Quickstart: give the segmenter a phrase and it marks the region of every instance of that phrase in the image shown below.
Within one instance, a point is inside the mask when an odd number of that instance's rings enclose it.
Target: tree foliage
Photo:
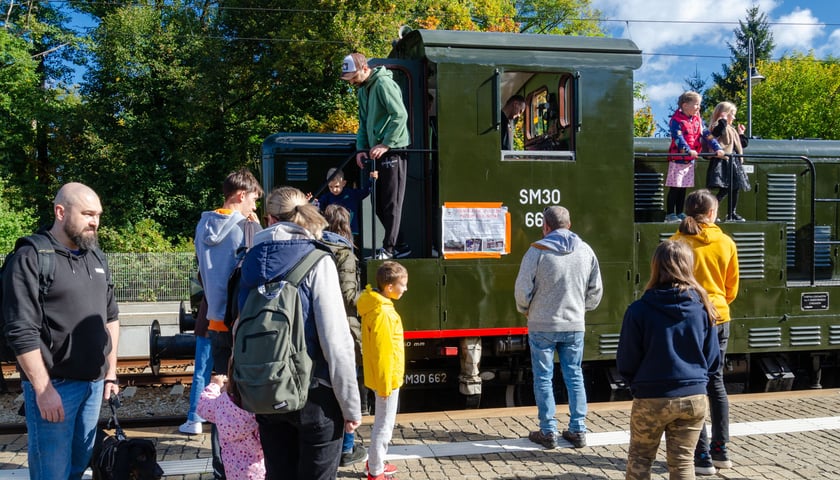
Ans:
[[[633,91],[634,103],[641,103],[640,107],[634,110],[633,120],[635,137],[652,137],[656,129],[655,120],[645,90],[645,84],[635,81]]]
[[[753,87],[752,131],[755,136],[778,139],[793,138],[816,138],[836,140],[840,139],[840,63],[835,59],[820,61],[811,54],[792,54],[776,62],[763,62],[759,64],[760,71],[767,79]]]
[[[0,82],[3,86],[0,96],[0,171],[19,189],[21,198],[9,200],[36,207],[37,214],[45,221],[50,215],[51,209],[47,199],[55,187],[62,159],[52,157],[53,151],[50,144],[63,128],[73,109],[78,106],[73,91],[64,87],[74,64],[82,63],[81,53],[82,39],[66,26],[70,16],[57,4],[28,0],[20,2],[11,2],[3,8],[3,29],[0,33]]]
[[[584,36],[604,36],[600,25],[597,20],[601,15],[600,11],[591,9],[590,0],[520,0],[515,2],[520,33],[554,34]]]
[[[37,220],[34,214],[34,209],[30,207],[20,206],[15,206],[10,202],[5,199],[10,198],[19,198],[20,192],[18,189],[9,186],[7,181],[0,179],[0,211],[0,253],[4,254],[11,251],[17,238],[32,233],[37,226]]]
[[[753,6],[746,11],[746,21],[739,20],[739,27],[734,30],[735,44],[726,42],[731,54],[731,63],[721,65],[722,73],[712,73],[713,86],[704,95],[704,104],[713,106],[722,101],[732,101],[737,98],[743,97],[746,86],[747,70],[749,59],[749,41],[752,37],[755,55],[753,59],[754,63],[761,61],[769,61],[772,52],[775,47],[766,14],[760,11],[759,6]]]
[[[279,131],[318,132],[353,132],[357,127],[356,92],[338,77],[342,57],[353,50],[374,57],[386,57],[401,27],[587,35],[603,34],[588,0],[364,0],[360,2],[292,0],[257,7],[253,2],[192,0],[117,2],[40,2],[30,0],[10,4],[0,38],[0,170],[25,195],[20,205],[35,205],[42,221],[50,218],[50,202],[58,185],[70,181],[83,181],[99,193],[105,208],[103,242],[115,249],[145,249],[191,236],[200,212],[222,203],[221,184],[227,172],[246,166],[259,175],[259,148],[264,137]],[[74,10],[92,17],[95,25],[87,35],[76,34],[66,27]],[[72,64],[87,63],[86,73],[79,87],[68,86]]]

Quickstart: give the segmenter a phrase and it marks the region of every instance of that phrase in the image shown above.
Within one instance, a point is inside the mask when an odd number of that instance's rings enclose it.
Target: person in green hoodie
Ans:
[[[392,73],[383,66],[370,68],[364,55],[352,52],[343,59],[341,78],[358,88],[359,120],[356,142],[358,167],[363,169],[366,158],[373,160],[373,170],[378,171],[376,198],[376,213],[383,225],[385,231],[382,248],[376,255],[376,259],[389,259],[394,257],[400,229],[401,215],[407,176],[407,159],[404,153],[392,151],[406,148],[410,142],[407,124],[408,118],[400,87],[393,79]]]

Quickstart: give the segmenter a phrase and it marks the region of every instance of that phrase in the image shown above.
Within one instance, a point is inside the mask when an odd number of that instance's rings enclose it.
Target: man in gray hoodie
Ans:
[[[562,437],[578,449],[586,445],[585,417],[587,412],[587,402],[581,366],[584,346],[585,312],[596,308],[602,297],[603,289],[598,261],[591,247],[569,230],[571,225],[569,211],[561,206],[546,207],[543,213],[543,239],[533,243],[523,257],[515,285],[515,298],[518,311],[527,317],[536,403],[538,408],[539,430],[529,433],[529,439],[549,449],[557,447],[557,422],[554,417],[556,408],[553,387],[554,356],[557,351],[569,399],[570,427],[562,432]]]

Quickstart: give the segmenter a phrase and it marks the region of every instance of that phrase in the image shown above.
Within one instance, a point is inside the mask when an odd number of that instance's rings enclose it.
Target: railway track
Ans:
[[[192,362],[183,360],[162,360],[159,373],[155,374],[150,370],[148,359],[127,359],[118,361],[117,373],[121,386],[142,386],[163,385],[188,384],[192,382]],[[9,391],[20,391],[20,380],[14,364],[3,363],[2,372]]]
[[[117,371],[121,386],[124,390],[128,387],[158,387],[173,386],[179,384],[185,385],[192,383],[192,362],[181,360],[163,360],[158,374],[152,373],[147,359],[126,359],[118,361]],[[184,415],[157,414],[154,410],[155,405],[149,405],[144,416],[132,416],[118,413],[120,424],[125,428],[138,428],[159,426],[178,425],[184,421]],[[16,396],[20,389],[20,380],[13,364],[2,364],[2,370],[10,397]],[[20,422],[0,422],[0,434],[23,434],[26,430],[23,417],[18,417]],[[100,423],[103,428],[107,426],[105,421]]]

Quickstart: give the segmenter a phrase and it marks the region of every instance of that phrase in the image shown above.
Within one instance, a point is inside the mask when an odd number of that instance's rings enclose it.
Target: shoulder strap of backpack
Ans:
[[[103,267],[105,269],[106,281],[111,286],[111,274],[107,259],[107,257],[103,251],[97,247],[89,251],[93,254]]]
[[[246,251],[250,250],[253,245],[253,239],[256,232],[256,222],[246,220],[243,227],[244,239],[244,244]]]
[[[317,248],[303,256],[284,278],[285,281],[292,284],[297,287],[302,280],[320,259],[329,254]]]
[[[49,290],[54,279],[55,269],[55,251],[49,238],[45,235],[36,233],[35,234],[19,238],[16,243],[15,250],[24,245],[30,245],[34,247],[36,251],[39,268],[39,291],[41,298],[43,302],[43,297]]]

